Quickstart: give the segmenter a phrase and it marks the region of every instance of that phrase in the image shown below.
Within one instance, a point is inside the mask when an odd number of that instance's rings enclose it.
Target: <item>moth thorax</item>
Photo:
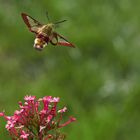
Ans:
[[[50,36],[51,35],[53,31],[53,27],[52,24],[46,24],[48,25],[44,25],[40,30],[39,33],[43,34],[44,35]]]
[[[47,43],[43,40],[40,38],[36,38],[34,41],[34,48],[38,50],[42,50],[46,45],[47,47]]]

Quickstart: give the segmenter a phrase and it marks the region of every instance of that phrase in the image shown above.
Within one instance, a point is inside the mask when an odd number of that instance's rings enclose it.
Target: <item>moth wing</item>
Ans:
[[[56,32],[58,40],[57,46],[58,45],[64,46],[73,47],[74,48],[76,46],[74,45],[70,42],[64,37],[61,35],[57,33]]]
[[[30,16],[24,13],[21,14],[21,15],[25,23],[31,32],[33,32],[37,34],[39,29],[40,29],[41,26],[42,28],[42,24]]]

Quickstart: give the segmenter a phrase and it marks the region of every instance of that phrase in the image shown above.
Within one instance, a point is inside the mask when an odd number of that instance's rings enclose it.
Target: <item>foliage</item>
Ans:
[[[139,1],[137,0],[132,1],[122,0],[109,0],[105,1],[99,0],[63,0],[59,1],[51,0],[43,0],[39,1],[35,0],[14,0],[8,1],[0,0],[0,28],[1,26],[0,38],[0,110],[5,109],[10,115],[16,108],[15,103],[27,94],[32,94],[38,97],[46,96],[47,93],[53,96],[58,96],[67,103],[69,108],[71,109],[70,114],[76,114],[78,117],[77,125],[70,126],[66,128],[67,133],[69,133],[68,140],[80,139],[81,140],[113,140],[117,139],[122,140],[139,140],[140,135],[139,131],[140,127],[140,112],[139,105],[140,89],[139,85],[140,77],[139,71],[140,71],[139,61],[140,57],[139,53],[140,51],[140,36]],[[69,21],[62,24],[56,30],[60,33],[65,36],[77,46],[75,49],[63,47],[56,47],[54,48],[50,45],[41,52],[38,52],[33,49],[34,35],[28,31],[20,16],[21,12],[25,12],[32,16],[43,23],[48,23],[47,19],[45,15],[46,9],[49,13],[51,21],[56,21],[65,19]],[[0,139],[8,139],[6,132],[2,130],[5,124],[1,124],[0,130],[1,134]]]

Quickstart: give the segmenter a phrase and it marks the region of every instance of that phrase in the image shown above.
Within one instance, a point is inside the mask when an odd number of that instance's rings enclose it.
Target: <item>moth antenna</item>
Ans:
[[[68,20],[63,20],[61,21],[56,22],[53,24],[57,24],[62,23]]]
[[[49,15],[47,10],[46,13],[46,15],[49,22],[50,20]]]

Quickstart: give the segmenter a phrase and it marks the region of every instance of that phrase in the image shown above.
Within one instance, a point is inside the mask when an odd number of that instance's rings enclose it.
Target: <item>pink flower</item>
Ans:
[[[20,138],[25,139],[23,140],[27,140],[27,139],[29,135],[30,134],[26,133],[23,129],[21,132]]]
[[[4,116],[4,112],[0,112],[0,117],[3,117]]]
[[[40,128],[39,132],[40,132],[47,127],[45,126],[40,126]]]
[[[55,102],[53,103],[58,102],[59,102],[60,98],[59,97],[56,97],[52,98],[53,99],[49,102]]]
[[[34,96],[28,96],[28,95],[24,97],[24,100],[27,101],[34,101],[36,97]]]
[[[52,120],[53,116],[54,115],[48,115],[47,119],[47,123],[48,123]]]
[[[44,110],[48,110],[48,106],[50,103],[52,96],[46,96],[44,97],[43,97],[42,101],[44,105]]]
[[[23,103],[19,102],[19,107],[20,109],[15,111],[13,116],[6,116],[3,111],[0,113],[0,117],[4,117],[7,122],[6,127],[7,130],[10,134],[13,140],[14,139],[22,139],[26,140],[31,139],[41,139],[39,140],[45,139],[47,140],[51,138],[52,140],[57,139],[59,140],[59,137],[65,137],[60,132],[59,136],[57,130],[58,129],[67,125],[76,120],[75,118],[71,117],[70,118],[67,122],[63,123],[61,123],[61,122],[63,118],[63,113],[67,111],[67,108],[65,107],[59,110],[57,110],[57,104],[60,100],[59,97],[46,96],[37,100],[35,96],[26,96],[24,97],[25,103]],[[53,130],[53,134],[49,131]],[[57,133],[57,137],[56,139],[56,135]],[[63,140],[63,139],[64,138],[60,139]]]
[[[63,127],[69,124],[74,121],[76,121],[76,118],[72,117],[70,117],[68,121],[64,123],[59,125],[59,128]]]
[[[63,108],[59,110],[58,109],[58,113],[63,113],[67,111],[67,108],[65,107]]]
[[[53,96],[46,96],[42,98],[43,102],[45,103],[49,103],[51,101],[52,97]]]

